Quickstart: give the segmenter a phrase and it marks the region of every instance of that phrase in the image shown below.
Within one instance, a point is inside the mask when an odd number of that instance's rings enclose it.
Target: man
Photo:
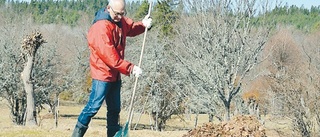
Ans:
[[[89,30],[87,36],[88,45],[90,49],[90,66],[92,81],[92,88],[88,102],[80,114],[77,123],[73,132],[72,137],[82,137],[85,133],[92,118],[99,110],[104,100],[107,105],[107,136],[112,137],[120,128],[118,121],[120,110],[120,92],[121,82],[120,73],[127,75],[133,75],[138,78],[142,72],[141,68],[125,60],[124,59],[124,54],[126,42],[126,36],[135,36],[144,33],[145,27],[150,28],[151,26],[152,19],[146,16],[141,22],[134,22],[130,19],[124,16],[125,14],[125,0],[109,0],[109,4],[104,8],[100,9],[96,14],[93,24]]]

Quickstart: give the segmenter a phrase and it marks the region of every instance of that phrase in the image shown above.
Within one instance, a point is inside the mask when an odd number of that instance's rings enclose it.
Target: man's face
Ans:
[[[124,5],[120,3],[117,3],[113,5],[108,5],[107,8],[108,12],[109,10],[110,15],[114,22],[119,22],[121,19],[126,13]]]

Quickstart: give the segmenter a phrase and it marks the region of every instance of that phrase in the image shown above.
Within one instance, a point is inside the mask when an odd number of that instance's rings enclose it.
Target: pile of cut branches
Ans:
[[[236,116],[231,120],[227,122],[222,122],[218,124],[208,123],[203,124],[203,125],[189,131],[188,134],[183,135],[183,137],[266,137],[265,129],[260,123],[255,116]]]

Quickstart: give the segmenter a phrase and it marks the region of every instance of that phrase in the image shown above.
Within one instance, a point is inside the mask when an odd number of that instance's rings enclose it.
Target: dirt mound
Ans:
[[[265,128],[260,124],[256,117],[252,116],[236,116],[231,120],[227,122],[222,122],[218,124],[208,123],[203,124],[203,125],[189,131],[188,134],[183,135],[183,137],[267,137],[265,132]]]

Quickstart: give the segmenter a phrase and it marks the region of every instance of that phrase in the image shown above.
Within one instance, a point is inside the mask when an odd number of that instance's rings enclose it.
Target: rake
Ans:
[[[131,125],[132,118],[132,116],[131,118],[133,111],[132,113],[133,109],[133,103],[135,96],[136,89],[137,85],[138,77],[136,77],[135,80],[133,91],[131,98],[131,100],[129,108],[129,113],[126,124],[113,136],[116,137],[127,137],[130,135],[128,134],[130,129],[129,128],[130,123]],[[140,67],[141,65],[143,54],[145,43],[148,28],[146,26],[144,33],[144,35],[142,47],[141,51],[140,58],[138,66]],[[151,12],[152,2],[149,3],[149,8],[147,16],[150,17]]]

